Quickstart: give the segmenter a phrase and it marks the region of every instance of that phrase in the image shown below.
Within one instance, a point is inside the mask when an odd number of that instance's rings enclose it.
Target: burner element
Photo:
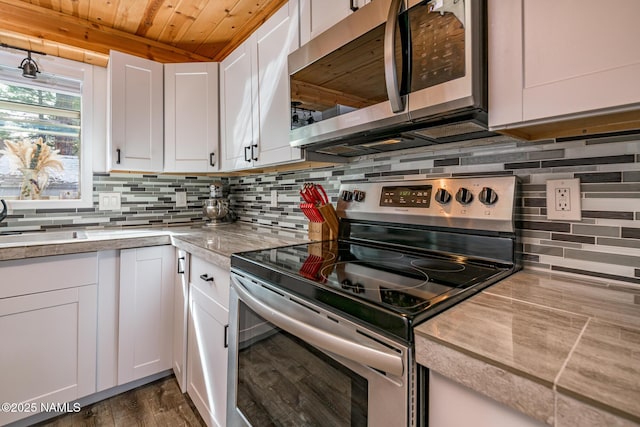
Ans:
[[[358,294],[362,294],[366,290],[378,291],[383,288],[397,291],[418,288],[429,283],[429,277],[423,270],[401,263],[375,261],[373,264],[361,261],[341,261],[325,266],[320,270],[319,275],[331,284],[331,275],[335,273],[334,284]]]

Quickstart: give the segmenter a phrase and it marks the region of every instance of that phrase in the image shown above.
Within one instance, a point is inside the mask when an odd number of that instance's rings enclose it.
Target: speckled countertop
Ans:
[[[171,244],[224,268],[229,268],[231,253],[307,242],[306,233],[297,231],[238,222],[205,229],[199,225],[188,227],[118,229],[66,231],[62,232],[28,233],[17,236],[0,236],[0,260],[7,260],[107,250]]]
[[[420,364],[545,423],[554,426],[640,426],[640,289],[540,272],[521,271],[503,280],[473,297],[416,327],[416,359]]]

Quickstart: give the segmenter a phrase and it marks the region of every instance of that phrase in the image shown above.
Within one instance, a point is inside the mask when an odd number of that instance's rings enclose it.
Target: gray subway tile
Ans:
[[[552,240],[556,240],[568,242],[580,243],[591,244],[595,244],[595,238],[591,236],[575,235],[570,234],[552,233]]]
[[[573,176],[580,179],[581,183],[587,183],[610,182],[622,182],[622,172],[597,172],[595,173],[577,173]]]
[[[524,244],[524,250],[526,253],[530,253],[544,255],[549,255],[553,256],[562,257],[565,249],[560,247],[546,246],[530,244]]]
[[[565,249],[565,253],[564,255],[566,258],[577,259],[584,261],[603,263],[634,267],[640,265],[640,257],[636,256],[620,254],[615,254],[609,253],[570,249]]]
[[[640,171],[624,171],[623,173],[622,171],[623,179],[621,179],[625,182],[640,182]]]
[[[634,218],[634,212],[609,211],[592,211],[582,210],[582,218],[597,218],[610,219],[633,220]]]
[[[621,237],[624,238],[636,239],[640,239],[640,228],[623,227],[621,230]]]
[[[620,227],[607,226],[589,225],[577,224],[573,224],[572,229],[573,233],[581,235],[586,235],[608,237],[620,237]]]
[[[601,237],[597,238],[597,245],[615,246],[640,249],[640,240],[632,239],[623,239],[625,238],[618,239],[612,238]]]
[[[634,163],[636,158],[632,155],[620,155],[616,156],[606,156],[590,157],[569,159],[555,160],[542,161],[542,168],[551,168],[567,166],[596,165],[607,164],[630,163]]]
[[[563,158],[565,153],[565,149],[554,149],[556,150],[534,151],[528,153],[528,160],[543,160],[559,158]]]

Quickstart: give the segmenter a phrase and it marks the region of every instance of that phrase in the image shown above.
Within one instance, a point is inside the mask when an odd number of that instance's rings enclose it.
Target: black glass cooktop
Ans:
[[[409,252],[342,241],[326,241],[234,254],[231,259],[232,268],[241,271],[317,303],[371,324],[381,330],[408,340],[412,339],[411,329],[413,325],[436,314],[512,272],[514,266],[446,254]]]

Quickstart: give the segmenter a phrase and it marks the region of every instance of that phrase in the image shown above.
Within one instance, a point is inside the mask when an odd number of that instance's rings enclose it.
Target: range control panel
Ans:
[[[386,182],[351,183],[341,185],[337,211],[341,218],[411,224],[422,224],[447,227],[504,231],[512,231],[514,208],[516,200],[517,178],[513,176],[497,177],[451,178]]]
[[[430,207],[432,188],[430,185],[418,185],[414,186],[408,185],[397,186],[383,186],[380,198],[380,206],[409,207],[426,208]]]

